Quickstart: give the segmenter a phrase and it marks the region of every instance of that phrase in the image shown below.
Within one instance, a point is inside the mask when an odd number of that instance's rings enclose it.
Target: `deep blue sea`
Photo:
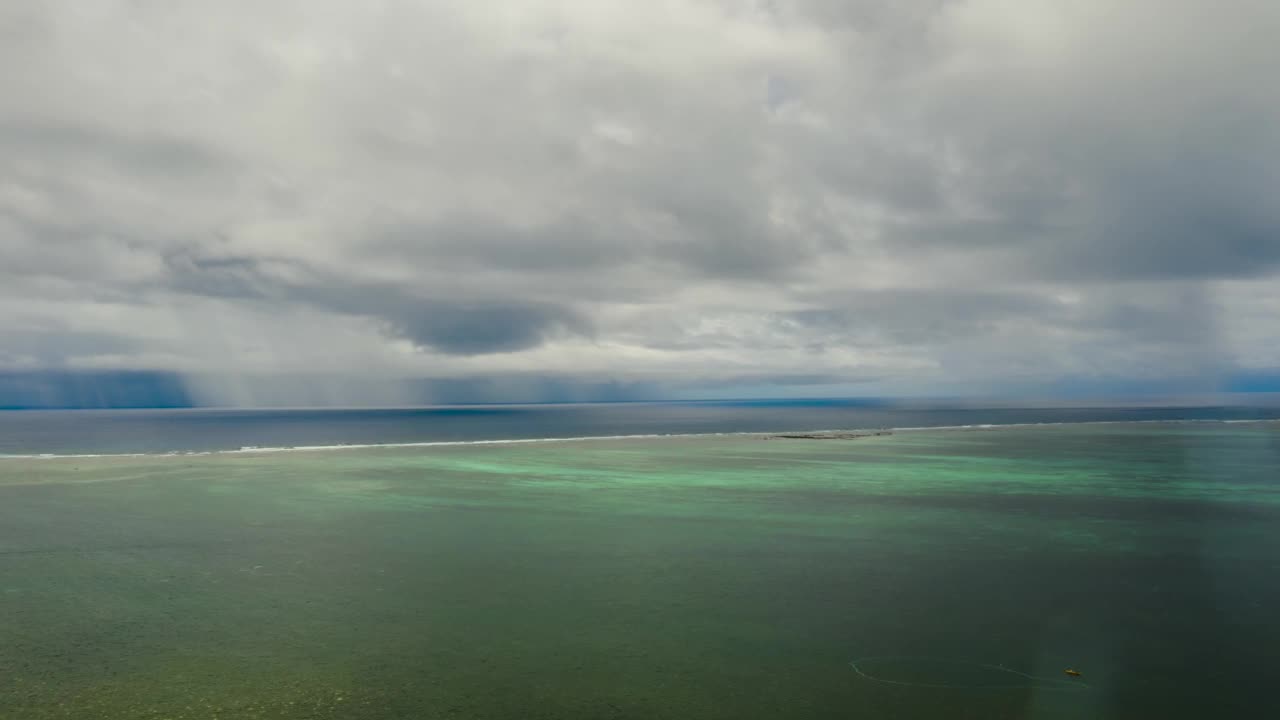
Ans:
[[[0,411],[0,455],[160,453],[238,450],[244,448],[277,448],[650,435],[699,434],[1097,422],[1280,419],[1280,407],[1087,407],[1055,408],[907,407],[841,400],[810,400],[461,406],[397,409],[285,410],[239,410],[217,409]]]

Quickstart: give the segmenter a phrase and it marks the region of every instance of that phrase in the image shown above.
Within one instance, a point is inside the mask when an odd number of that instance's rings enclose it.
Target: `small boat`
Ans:
[[[1064,669],[1065,674],[1072,677],[1081,677],[1082,673],[1081,672],[1071,668]]]

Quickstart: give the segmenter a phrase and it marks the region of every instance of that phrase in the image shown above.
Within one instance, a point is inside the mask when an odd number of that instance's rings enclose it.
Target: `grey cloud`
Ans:
[[[531,3],[497,23],[490,3],[231,3],[117,4],[91,18],[55,3],[0,14],[0,309],[48,332],[0,337],[1,364],[70,362],[86,353],[198,370],[215,364],[251,374],[295,358],[332,354],[350,373],[475,381],[522,372],[644,385],[853,382],[900,388],[925,376],[962,386],[976,378],[1211,373],[1274,363],[1274,339],[1261,326],[1279,299],[1280,253],[1280,97],[1266,82],[1265,69],[1280,66],[1280,8],[1249,1],[1227,13],[1191,1],[1055,2],[774,0],[766,3],[676,3],[662,13],[619,0],[581,14],[560,3]],[[202,327],[239,351],[214,359]],[[131,335],[127,327],[165,320],[179,330]],[[350,346],[329,354],[328,332],[339,327]],[[100,337],[76,336],[98,321]]]
[[[746,374],[736,375],[730,378],[698,378],[694,388],[718,388],[727,386],[740,387],[771,387],[775,388],[790,387],[823,386],[845,385],[875,382],[884,378],[874,375],[859,376],[846,374],[824,373],[792,373],[766,374]]]
[[[1220,309],[1203,287],[1185,286],[1173,289],[1159,284],[1095,290],[1092,295],[1061,297],[1045,291],[893,291],[852,293],[824,299],[822,308],[777,315],[774,333],[821,354],[845,348],[896,349],[906,357],[929,357],[943,372],[952,377],[982,377],[990,372],[983,366],[1000,366],[1007,380],[1066,375],[1136,377],[1206,378],[1210,384],[1233,367],[1235,359],[1221,330]]]
[[[1061,305],[1036,293],[941,290],[892,290],[888,291],[847,293],[824,299],[823,308],[791,312],[781,316],[781,320],[816,332],[815,341],[842,344],[850,342],[907,344],[942,343],[957,339],[978,337],[995,333],[1002,322],[1058,322],[1064,312]]]
[[[900,2],[888,3],[872,0],[783,0],[773,4],[777,7],[792,9],[797,15],[813,20],[824,26],[844,27],[871,34],[895,28],[909,29],[921,32],[940,11],[957,0],[905,0]]]
[[[662,235],[660,257],[674,263],[677,268],[691,268],[706,276],[745,280],[778,280],[784,278],[789,270],[813,258],[807,238],[795,237],[785,242],[760,215],[760,208],[744,206],[739,199],[727,201],[696,189],[675,187],[657,206],[663,209],[656,231]]]
[[[197,249],[186,247],[168,253],[164,259],[168,272],[165,280],[175,291],[218,298],[257,300],[285,299],[284,292],[269,276],[265,268],[271,259],[251,256],[206,256]],[[291,261],[283,261],[289,264],[297,265]]]
[[[40,368],[57,368],[66,366],[69,361],[92,356],[129,354],[141,348],[137,340],[108,333],[72,330],[64,328],[50,328],[45,330],[27,329],[10,329],[3,332],[3,340],[0,344],[0,367],[8,365],[28,366]]]
[[[51,370],[42,370],[19,372],[0,370],[0,409],[132,408],[185,407],[192,405],[195,398],[187,391],[185,379],[175,373],[128,371],[101,371],[75,372]]]
[[[1247,277],[1273,272],[1280,264],[1280,216],[1270,199],[1280,182],[1280,135],[1273,120],[1280,107],[1280,95],[1256,84],[1259,68],[1280,66],[1280,52],[1255,42],[1266,29],[1280,30],[1280,9],[1256,3],[1240,13],[1207,13],[1198,3],[1135,3],[1108,17],[1104,26],[1071,28],[1082,42],[1067,56],[1031,56],[1027,67],[1017,67],[996,48],[976,48],[975,70],[929,85],[935,94],[926,101],[925,125],[951,146],[958,168],[951,171],[958,194],[980,214],[992,218],[986,241],[1008,245],[1017,268],[1040,277],[1079,282]],[[1010,43],[1054,42],[1009,34]],[[947,243],[946,231],[931,235],[935,241]]]
[[[402,297],[397,299],[401,306],[385,316],[395,331],[418,345],[448,354],[471,355],[520,351],[537,347],[558,334],[584,334],[588,329],[582,318],[566,308],[535,303],[508,303],[462,304],[446,301],[416,301]]]
[[[581,218],[565,217],[546,224],[523,226],[505,223],[500,218],[473,213],[453,215],[431,223],[403,223],[373,231],[367,247],[368,251],[402,259],[410,259],[425,266],[451,264],[472,268],[543,272],[575,272],[587,270],[607,271],[612,267],[630,262],[643,249],[627,243],[616,228]]]
[[[821,332],[867,339],[874,333],[897,343],[938,343],[958,339],[971,339],[999,333],[1009,328],[1030,331],[1036,327],[1065,329],[1090,334],[1105,333],[1148,342],[1192,345],[1204,342],[1217,325],[1217,310],[1202,288],[1186,286],[1171,290],[1158,286],[1130,286],[1122,290],[1098,290],[1092,295],[1060,299],[1042,291],[920,290],[897,290],[847,293],[821,299],[822,309],[796,311],[779,315],[781,321]]]
[[[514,222],[492,212],[451,212],[427,222],[403,221],[373,222],[366,229],[368,251],[382,255],[398,255],[424,264],[538,272],[553,275],[589,270],[605,272],[631,264],[652,264],[673,275],[748,280],[772,280],[813,259],[816,251],[808,237],[787,236],[771,225],[765,207],[756,202],[762,191],[747,179],[753,146],[709,137],[695,152],[703,155],[696,164],[668,150],[651,150],[641,166],[618,169],[596,168],[588,186],[581,189],[594,204],[573,209],[546,220]],[[740,174],[728,167],[747,163]]]
[[[590,322],[569,307],[530,300],[473,299],[432,296],[428,287],[420,293],[391,285],[356,284],[341,277],[322,274],[299,263],[278,260],[290,277],[272,272],[272,260],[237,256],[208,258],[183,254],[169,258],[174,289],[195,294],[270,303],[297,303],[335,312],[369,317],[379,323],[390,335],[406,339],[418,346],[446,354],[471,355],[513,352],[538,347],[550,339],[567,334],[586,335],[591,333]]]
[[[45,163],[54,160],[102,160],[125,171],[149,175],[178,175],[224,169],[230,165],[230,158],[202,144],[185,138],[146,134],[132,135],[81,125],[27,119],[22,121],[11,120],[0,123],[0,149],[13,161],[15,155],[39,156]]]

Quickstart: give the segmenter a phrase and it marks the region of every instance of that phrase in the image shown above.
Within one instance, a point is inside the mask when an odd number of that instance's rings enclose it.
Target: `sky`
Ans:
[[[1280,373],[1280,4],[1271,0],[651,0],[368,0],[96,0],[72,3],[14,0],[0,4],[0,404],[84,403],[151,382],[176,405],[392,405],[444,401],[526,401],[756,396],[1033,394],[1270,388]]]

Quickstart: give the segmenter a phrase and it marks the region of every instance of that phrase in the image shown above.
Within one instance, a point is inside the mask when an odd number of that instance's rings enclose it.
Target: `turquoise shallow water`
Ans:
[[[1090,425],[917,432],[847,441],[765,440],[747,436],[187,456],[0,460],[0,718],[1149,718],[1268,717],[1280,707],[1271,687],[1280,632],[1280,425],[1246,423]]]

